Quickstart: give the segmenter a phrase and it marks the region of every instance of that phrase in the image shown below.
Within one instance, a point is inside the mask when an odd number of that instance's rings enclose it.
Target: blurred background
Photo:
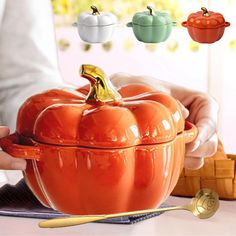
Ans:
[[[59,60],[61,72],[65,80],[70,83],[80,86],[87,82],[78,77],[78,67],[84,63],[88,63],[97,65],[101,67],[109,74],[117,72],[125,72],[138,75],[150,75],[162,80],[168,81],[182,86],[209,93],[217,100],[220,106],[219,123],[219,135],[222,140],[227,153],[236,153],[236,109],[235,101],[236,95],[236,1],[230,0],[211,0],[207,1],[193,0],[137,0],[133,1],[123,0],[106,0],[102,1],[84,0],[52,0],[54,15]],[[131,21],[133,15],[137,12],[145,10],[148,4],[156,8],[154,9],[167,11],[171,14],[173,21],[177,21],[177,26],[174,28],[170,37],[167,41],[159,44],[145,44],[136,40],[131,28],[126,27],[126,23]],[[83,12],[90,12],[90,5],[95,5],[100,11],[111,12],[118,16],[119,23],[112,41],[105,44],[88,44],[81,41],[76,28],[71,26],[76,20],[77,15]],[[186,20],[189,14],[200,10],[203,5],[213,11],[222,13],[227,21],[231,23],[230,27],[226,29],[223,38],[219,41],[211,45],[199,44],[191,40],[186,28],[181,26],[181,22]]]

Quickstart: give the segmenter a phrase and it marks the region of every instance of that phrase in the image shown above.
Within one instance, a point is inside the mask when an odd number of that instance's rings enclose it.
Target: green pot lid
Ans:
[[[172,20],[170,16],[167,12],[155,11],[150,7],[148,7],[149,11],[145,11],[136,13],[133,17],[132,22],[134,24],[144,26],[160,26],[170,24],[172,24]]]

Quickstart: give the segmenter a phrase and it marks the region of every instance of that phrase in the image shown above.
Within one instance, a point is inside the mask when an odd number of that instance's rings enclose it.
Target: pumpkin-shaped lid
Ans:
[[[135,24],[142,26],[160,26],[170,24],[172,24],[172,20],[170,16],[167,12],[155,11],[152,7],[148,6],[147,5],[148,11],[138,12],[134,15],[132,19],[132,23]]]
[[[166,94],[156,92],[144,85],[128,85],[120,89],[118,93],[106,75],[100,68],[90,65],[82,65],[80,72],[81,76],[90,80],[90,88],[88,93],[83,89],[80,91],[69,91],[54,89],[31,97],[24,103],[19,111],[17,121],[17,132],[38,142],[54,145],[61,145],[100,148],[123,148],[137,145],[165,143],[174,139],[178,134],[184,130],[184,121],[179,104],[174,98]]]
[[[198,28],[216,28],[225,26],[225,20],[222,14],[216,12],[210,11],[209,11],[204,7],[203,7],[200,9],[202,10],[195,13],[190,14],[188,17],[187,21],[187,25],[190,26]]]
[[[96,6],[91,6],[92,11],[91,13],[87,12],[84,12],[79,15],[78,16],[77,21],[77,25],[81,25],[89,27],[102,26],[106,26],[113,25],[117,23],[117,18],[114,14],[110,13],[103,12],[99,12]]]

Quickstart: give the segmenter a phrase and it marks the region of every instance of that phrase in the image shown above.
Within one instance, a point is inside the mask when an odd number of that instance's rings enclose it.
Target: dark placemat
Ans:
[[[52,209],[44,207],[36,198],[32,193],[28,187],[23,179],[15,185],[11,185],[7,184],[0,188],[0,215],[4,216],[25,217],[30,218],[45,219],[49,219],[59,217],[68,216]],[[105,223],[124,224],[132,224],[156,216],[160,215],[162,213],[151,213],[149,214],[145,214],[134,216],[129,216],[110,219],[104,220],[99,222]],[[167,207],[167,204],[162,204],[161,207]]]

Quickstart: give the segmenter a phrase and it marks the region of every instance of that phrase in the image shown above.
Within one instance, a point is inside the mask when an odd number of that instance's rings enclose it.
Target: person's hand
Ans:
[[[198,129],[198,136],[193,142],[186,145],[186,153],[185,166],[189,169],[197,169],[203,166],[204,162],[204,157],[208,157],[213,155],[217,150],[218,141],[217,130],[218,105],[214,99],[210,96],[206,94],[198,92],[190,92],[184,97],[183,97],[181,101],[183,105],[189,109],[189,117],[186,119],[195,124]]]
[[[183,105],[182,110],[184,118],[195,124],[198,129],[198,134],[196,139],[191,143],[186,145],[186,152],[185,167],[189,169],[198,169],[203,166],[204,162],[204,158],[212,155],[216,152],[218,143],[217,130],[218,105],[214,99],[210,96],[204,93],[188,89],[156,79],[156,78],[145,76],[134,76],[127,74],[122,73],[118,73],[111,76],[112,83],[117,87],[121,87],[125,85],[130,84],[138,83],[145,84],[151,86],[153,90],[168,93],[178,100]]]
[[[15,158],[6,153],[1,150],[0,151],[0,169],[5,170],[25,170],[26,166],[26,160],[22,159]],[[0,126],[0,138],[1,138],[8,135],[9,134],[9,130],[8,128],[4,126]]]

